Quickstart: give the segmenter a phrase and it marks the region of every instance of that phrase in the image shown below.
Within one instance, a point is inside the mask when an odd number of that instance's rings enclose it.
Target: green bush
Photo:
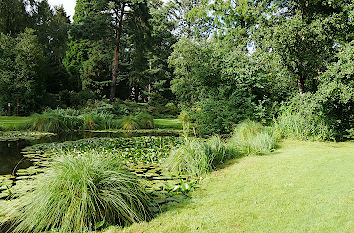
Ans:
[[[118,127],[114,120],[114,115],[108,112],[100,111],[85,111],[82,114],[81,111],[73,109],[58,109],[53,110],[49,110],[41,114],[37,114],[33,115],[30,123],[30,127],[34,130],[46,132],[61,133],[61,132],[79,130],[110,129]]]
[[[56,229],[60,232],[76,232],[91,231],[104,223],[111,224],[118,224],[123,226],[135,222],[148,220],[151,218],[150,203],[149,198],[145,192],[144,188],[137,177],[130,172],[122,168],[118,160],[114,157],[106,157],[102,154],[91,152],[78,155],[63,154],[55,158],[50,168],[41,176],[37,178],[34,191],[23,196],[15,208],[10,214],[16,216],[13,232],[29,232],[33,233],[47,231]]]
[[[211,163],[213,170],[217,166],[224,163],[228,160],[232,159],[238,156],[239,155],[237,151],[231,146],[230,145],[225,143],[221,140],[220,136],[213,136],[207,140],[205,144],[205,152],[207,156],[207,157],[211,158]]]
[[[95,93],[89,90],[83,90],[79,92],[65,90],[58,92],[58,98],[60,106],[65,107],[63,108],[74,107],[81,107],[85,106],[88,102],[90,100],[92,100],[96,98],[96,97]]]
[[[354,61],[354,42],[351,42],[342,47],[340,52],[335,57],[335,62],[329,63],[327,71],[317,78],[319,85],[317,91],[312,94],[308,93],[296,96],[288,102],[284,103],[279,116],[276,121],[276,127],[281,134],[285,137],[295,138],[305,140],[337,140],[353,139],[354,123],[354,83],[353,79]]]
[[[229,144],[243,155],[258,154],[263,154],[268,153],[277,147],[276,137],[272,129],[264,127],[263,125],[257,122],[247,120],[237,125],[233,132],[232,136],[229,141]]]
[[[211,171],[221,164],[225,162],[229,159],[237,157],[238,153],[232,147],[227,144],[223,143],[219,136],[214,136],[209,139],[210,140],[204,141],[194,138],[186,138],[184,144],[172,150],[169,157],[165,161],[163,165],[169,170],[173,172],[179,173],[183,173],[196,176],[201,176]]]
[[[203,175],[211,171],[212,167],[210,161],[205,152],[205,144],[197,139],[191,138],[185,140],[184,144],[172,150],[171,151],[169,157],[165,161],[163,165],[169,170],[173,172],[180,173],[184,173],[192,175],[199,176]]]

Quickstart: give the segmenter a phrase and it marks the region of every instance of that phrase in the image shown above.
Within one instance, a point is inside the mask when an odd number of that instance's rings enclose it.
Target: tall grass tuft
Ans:
[[[245,155],[256,154],[262,154],[269,153],[273,149],[277,147],[277,143],[276,138],[274,132],[271,128],[266,128],[260,123],[248,120],[246,120],[238,125],[235,129],[230,140],[229,139],[229,144],[239,151],[240,153]]]
[[[97,112],[93,111],[84,114],[80,116],[83,119],[84,123],[84,129],[92,130],[95,129],[112,129],[114,126],[113,120],[114,116],[113,114],[105,112]]]
[[[150,114],[142,112],[136,116],[136,119],[140,127],[140,128],[145,129],[152,129],[156,126],[154,124],[154,120],[153,118]]]
[[[140,128],[139,124],[135,117],[133,116],[127,116],[123,118],[121,122],[122,126],[122,129],[127,130],[135,130]]]
[[[113,121],[114,115],[108,112],[103,112],[93,111],[82,113],[80,111],[72,109],[56,109],[54,110],[49,110],[41,114],[37,114],[33,115],[30,123],[30,127],[34,130],[48,132],[59,133],[67,131],[81,130],[84,129],[88,130],[99,129],[110,129],[117,126]]]
[[[60,232],[79,232],[95,230],[95,228],[103,223],[126,225],[135,222],[147,220],[151,219],[150,205],[150,201],[137,177],[130,172],[120,167],[119,161],[115,158],[111,157],[108,158],[101,154],[91,152],[80,154],[75,156],[67,154],[63,154],[54,159],[52,166],[41,176],[37,179],[36,188],[33,192],[26,194],[18,203],[13,213],[20,213],[15,219],[15,223],[14,232],[32,232],[36,233],[55,229]]]
[[[30,126],[33,130],[45,132],[50,132],[57,133],[70,130],[77,130],[82,129],[83,124],[83,120],[77,117],[73,116],[62,115],[57,113],[51,112],[46,112],[42,114],[34,114],[30,123],[29,122]]]
[[[296,106],[288,105],[290,106],[282,106],[281,113],[276,120],[274,126],[275,129],[281,137],[302,140],[319,140],[321,141],[331,139],[333,138],[333,133],[330,129],[326,123],[322,118],[319,113],[315,113],[311,111],[304,111],[308,109],[306,109],[301,111],[300,112]]]
[[[188,174],[188,175],[201,176],[211,171],[221,164],[225,162],[229,159],[234,158],[238,156],[237,152],[231,147],[223,142],[222,141],[219,136],[212,136],[208,141],[203,141],[199,139],[193,138],[186,138],[184,144],[172,150],[171,151],[169,156],[162,165],[172,172]]]

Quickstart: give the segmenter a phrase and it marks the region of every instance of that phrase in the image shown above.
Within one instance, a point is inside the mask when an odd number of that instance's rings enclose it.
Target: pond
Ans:
[[[153,190],[162,190],[167,181],[172,185],[178,184],[187,178],[180,176],[172,177],[161,170],[160,164],[160,160],[165,158],[168,154],[171,148],[179,144],[181,139],[178,134],[166,133],[147,132],[131,133],[95,132],[75,132],[62,135],[57,135],[45,136],[39,139],[26,140],[22,139],[15,140],[15,139],[4,141],[0,141],[0,200],[5,200],[22,196],[26,192],[32,189],[31,182],[36,174],[43,172],[50,164],[49,159],[52,155],[64,150],[68,153],[77,153],[74,151],[84,151],[91,150],[97,152],[118,156],[129,170],[144,179],[149,181],[147,188]]]
[[[28,142],[23,140],[19,140],[15,141],[0,141],[0,175],[6,175],[10,174],[14,175],[16,170],[21,169],[23,169],[31,166],[32,162],[28,159],[24,158],[22,154],[21,155],[21,150],[27,146],[32,145]]]
[[[58,135],[43,137],[41,139],[31,140],[23,140],[23,139],[7,141],[0,141],[0,175],[16,175],[16,171],[20,169],[24,169],[29,167],[33,165],[31,161],[23,156],[22,151],[25,147],[32,146],[37,144],[46,143],[57,142],[74,141],[86,138],[107,137],[112,138],[123,137],[146,136],[176,136],[171,133],[151,133],[147,132],[139,133],[126,133],[104,132],[95,132],[83,131],[81,132],[74,132]]]

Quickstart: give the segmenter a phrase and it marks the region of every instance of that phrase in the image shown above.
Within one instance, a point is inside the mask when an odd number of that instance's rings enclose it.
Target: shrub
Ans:
[[[206,141],[202,141],[198,139],[192,138],[186,138],[184,144],[172,150],[169,157],[165,160],[164,165],[167,169],[173,172],[189,174],[190,175],[200,176],[205,174],[211,171],[221,164],[225,162],[229,159],[237,157],[237,152],[231,147],[227,144],[223,143],[219,136],[214,136]]]
[[[271,129],[268,129],[261,124],[257,122],[247,120],[236,126],[229,142],[231,146],[232,146],[242,154],[246,155],[255,154],[262,154],[270,152],[272,149],[276,148],[277,144],[274,134]]]
[[[87,129],[87,130],[100,129],[109,129],[117,127],[113,121],[114,115],[108,112],[91,111],[81,114],[80,110],[70,109],[58,109],[53,110],[49,110],[40,115],[38,114],[33,115],[30,125],[33,130],[48,132],[58,133],[68,131]]]
[[[220,136],[211,136],[213,137],[209,138],[205,144],[205,152],[207,156],[207,157],[211,158],[212,169],[219,165],[226,162],[228,160],[236,157],[238,154],[236,150],[228,144],[226,144],[221,140]]]
[[[50,168],[41,176],[37,178],[35,191],[27,194],[23,197],[10,215],[18,211],[19,215],[15,219],[15,226],[13,230],[16,232],[41,232],[55,229],[61,232],[79,232],[95,230],[95,226],[101,225],[102,222],[113,224],[126,225],[135,222],[149,220],[151,215],[149,198],[146,193],[138,178],[130,172],[121,167],[118,160],[114,157],[106,157],[102,154],[91,152],[77,155],[63,154],[55,158]]]
[[[179,111],[178,106],[177,108],[176,104],[169,102],[171,103],[167,103],[165,106],[166,112],[167,110],[166,114],[175,115],[177,115]]]
[[[354,106],[353,101],[354,93],[354,89],[339,82],[333,81],[320,86],[318,91],[314,94],[308,93],[297,96],[288,102],[283,104],[280,114],[275,123],[275,127],[283,137],[305,140],[341,140],[346,137],[350,137],[350,129],[354,127],[353,124],[354,120],[352,112]]]

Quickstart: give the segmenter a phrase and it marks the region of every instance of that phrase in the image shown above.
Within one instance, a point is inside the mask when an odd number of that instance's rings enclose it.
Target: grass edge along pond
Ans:
[[[250,156],[235,160],[223,169],[210,173],[198,189],[192,193],[192,198],[174,207],[148,223],[144,222],[136,224],[124,229],[114,227],[107,229],[104,233],[127,232],[263,232],[351,232],[354,226],[352,215],[354,211],[353,201],[354,171],[354,142],[330,143],[316,142],[284,141],[276,152],[265,156]]]

